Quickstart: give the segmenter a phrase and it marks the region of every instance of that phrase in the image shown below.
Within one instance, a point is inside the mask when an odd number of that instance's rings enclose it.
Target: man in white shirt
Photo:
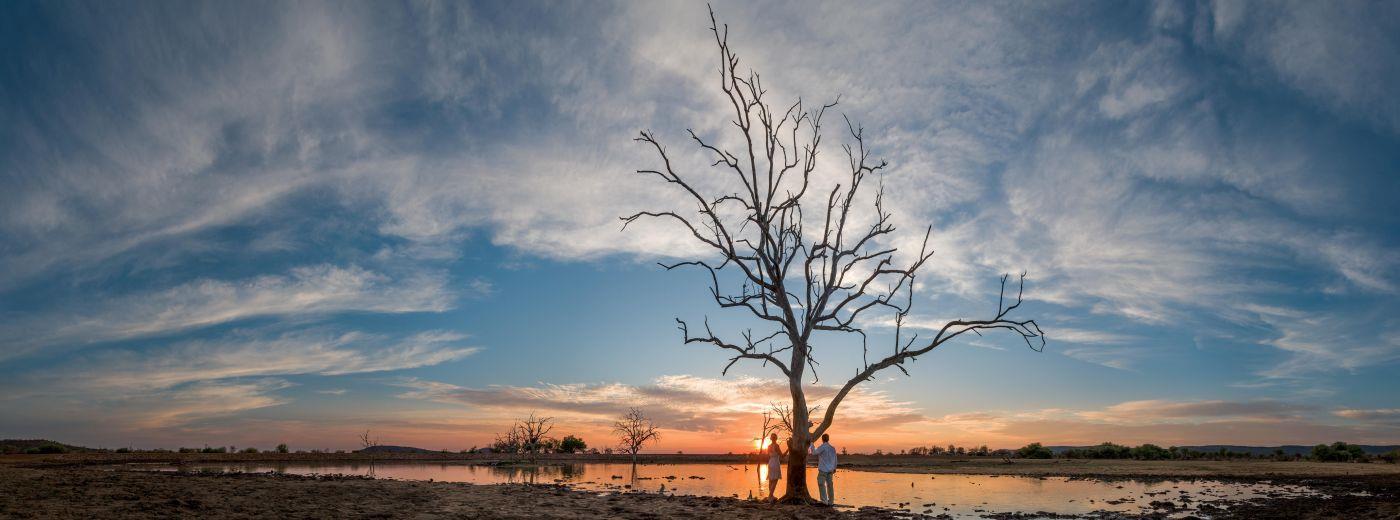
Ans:
[[[830,443],[828,434],[822,434],[822,445],[814,447],[809,446],[809,451],[818,457],[818,471],[817,482],[819,490],[820,500],[824,503],[830,505],[834,504],[833,475],[837,466],[837,456],[836,451]]]

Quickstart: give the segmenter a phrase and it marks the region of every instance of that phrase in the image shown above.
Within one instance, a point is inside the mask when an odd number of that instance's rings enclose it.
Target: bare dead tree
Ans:
[[[370,468],[371,476],[375,470],[374,466],[375,458],[375,453],[369,449],[380,445],[379,439],[371,436],[371,431],[367,429],[358,436],[362,448],[361,452],[369,454]]]
[[[515,429],[518,431],[518,436],[524,450],[532,455],[538,453],[548,434],[554,426],[552,417],[537,417],[533,411],[526,419],[518,421]]]
[[[650,418],[646,417],[640,409],[632,408],[629,412],[615,422],[613,430],[619,441],[620,449],[632,455],[633,466],[637,463],[637,455],[639,451],[646,443],[659,441],[660,435],[658,430]]]
[[[523,451],[524,443],[521,438],[521,431],[517,422],[510,427],[507,431],[496,435],[492,447],[495,452],[502,453],[517,454]]]
[[[770,403],[770,409],[776,420],[773,431],[782,431],[790,435],[794,432],[792,407],[790,405],[775,403]],[[810,417],[820,410],[821,406],[809,406],[807,416]],[[812,425],[810,421],[807,422],[808,428]]]
[[[777,422],[777,418],[771,409],[763,411],[762,420],[761,434],[756,438],[758,454],[761,458],[762,455],[763,443],[768,437],[770,433],[777,431],[780,427],[780,423]]]
[[[381,445],[379,439],[371,437],[371,431],[367,429],[359,435],[359,440],[363,450],[367,450],[370,448]]]
[[[692,267],[709,274],[711,299],[722,309],[742,309],[767,325],[768,331],[744,330],[738,342],[718,337],[705,320],[703,334],[693,334],[689,323],[676,319],[685,343],[709,344],[731,355],[723,373],[743,359],[774,367],[788,379],[792,402],[790,424],[811,425],[809,408],[802,385],[809,369],[817,382],[812,346],[813,333],[849,333],[862,337],[863,363],[830,400],[819,425],[794,429],[785,502],[811,501],[805,479],[806,444],[830,428],[841,402],[857,385],[892,367],[908,375],[905,364],[966,333],[1004,328],[1020,336],[1033,351],[1044,347],[1044,335],[1034,320],[1014,320],[1009,315],[1021,305],[1026,275],[1019,276],[1014,301],[1007,296],[1007,277],[1003,276],[997,310],[985,319],[958,319],[944,324],[931,338],[905,332],[904,323],[912,308],[915,277],[934,252],[928,249],[929,225],[918,252],[896,265],[897,248],[889,244],[896,229],[883,202],[883,185],[878,181],[887,163],[871,161],[862,128],[845,119],[851,142],[842,146],[848,165],[841,182],[824,194],[810,189],[818,163],[825,115],[837,102],[810,108],[800,100],[784,109],[770,106],[758,72],[740,73],[739,61],[727,42],[728,27],[719,25],[711,8],[711,30],[720,55],[719,79],[739,147],[737,154],[688,129],[689,138],[735,188],[731,193],[703,193],[690,174],[683,175],[655,134],[644,130],[636,139],[658,154],[660,166],[636,172],[656,177],[678,189],[694,209],[643,211],[622,218],[624,227],[643,218],[674,222],[715,256],[661,265],[667,270]],[[875,311],[893,315],[893,346],[873,359],[864,328]],[[873,197],[873,214],[856,203],[873,180],[877,184]],[[817,229],[809,229],[804,208],[816,208]]]

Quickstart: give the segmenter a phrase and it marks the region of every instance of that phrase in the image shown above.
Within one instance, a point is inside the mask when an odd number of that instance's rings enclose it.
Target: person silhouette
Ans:
[[[837,456],[835,448],[829,442],[829,434],[823,433],[822,438],[822,445],[808,447],[818,458],[818,471],[817,482],[821,502],[830,505],[834,505],[834,494],[833,477],[837,464]]]
[[[781,471],[781,461],[782,451],[779,445],[777,433],[773,433],[770,438],[769,449],[768,473],[769,495],[770,502],[776,502],[775,492],[778,481],[782,478]]]

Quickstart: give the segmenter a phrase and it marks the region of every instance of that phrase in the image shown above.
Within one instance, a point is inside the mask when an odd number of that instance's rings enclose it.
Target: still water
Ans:
[[[1308,488],[1264,483],[1240,483],[1213,481],[1106,481],[1052,477],[1023,477],[980,475],[931,475],[839,470],[835,477],[836,503],[848,507],[874,506],[976,519],[987,513],[1029,513],[1084,514],[1096,511],[1144,513],[1156,510],[1164,502],[1171,502],[1175,518],[1191,515],[1210,516],[1198,508],[1204,503],[1227,509],[1231,503],[1265,497],[1288,497],[1313,494]],[[532,467],[420,462],[336,463],[269,463],[201,464],[185,468],[204,471],[366,475],[384,479],[445,481],[478,484],[518,483],[563,484],[581,490],[599,492],[637,492],[757,498],[767,497],[766,466],[702,463],[637,465],[604,463],[581,463]],[[815,468],[809,468],[809,484],[815,497]]]

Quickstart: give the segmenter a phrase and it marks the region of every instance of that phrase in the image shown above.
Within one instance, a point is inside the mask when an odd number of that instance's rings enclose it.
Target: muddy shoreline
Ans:
[[[31,457],[0,459],[0,488],[12,491],[0,494],[0,517],[33,518],[147,518],[181,516],[212,518],[284,517],[289,518],[890,518],[938,518],[877,509],[837,510],[821,507],[775,507],[732,498],[672,496],[632,493],[601,496],[556,485],[476,485],[456,483],[382,480],[341,476],[312,477],[271,474],[210,474],[198,472],[161,473],[111,470],[109,465],[130,462],[193,464],[204,462],[252,462],[249,457],[231,458],[179,457],[156,460],[115,461],[107,457]],[[957,460],[853,461],[844,469],[937,474],[992,474],[1023,477],[1063,476],[1099,480],[1210,480],[1298,484],[1322,491],[1332,497],[1262,498],[1219,511],[1201,511],[1219,519],[1400,518],[1400,473],[1390,465],[1354,464],[1315,464],[1271,466],[1266,462],[1212,464],[1134,463],[1130,461],[1095,461],[1103,464],[1058,464],[1041,461],[1024,464],[974,464]],[[1164,518],[1169,509],[1136,516],[1114,514],[1090,515],[1081,518]],[[701,456],[666,456],[650,463],[700,462]],[[465,464],[503,463],[500,458],[456,459]],[[338,462],[323,458],[277,458],[281,462]],[[595,458],[561,458],[543,463],[601,462]],[[986,518],[1019,518],[1016,514],[989,513]],[[416,458],[375,458],[379,461],[423,461]]]

